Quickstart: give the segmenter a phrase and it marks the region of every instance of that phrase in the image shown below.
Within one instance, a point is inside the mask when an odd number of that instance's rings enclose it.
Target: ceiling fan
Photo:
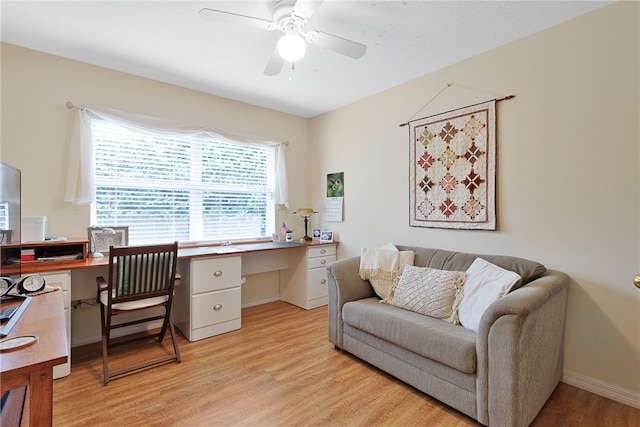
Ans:
[[[362,44],[330,34],[315,30],[305,31],[305,26],[324,0],[272,0],[271,6],[272,14],[272,20],[264,19],[230,12],[207,8],[201,9],[199,13],[202,18],[207,20],[225,23],[246,25],[267,30],[280,30],[285,34],[279,41],[270,58],[263,73],[270,76],[279,74],[285,62],[289,60],[293,64],[304,56],[307,43],[331,50],[355,59],[362,57],[368,48]]]

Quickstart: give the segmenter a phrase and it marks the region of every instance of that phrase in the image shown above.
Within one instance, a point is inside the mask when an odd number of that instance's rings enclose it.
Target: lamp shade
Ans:
[[[278,51],[282,58],[289,61],[294,62],[300,60],[304,56],[306,49],[306,44],[304,40],[297,35],[293,34],[285,34],[278,42]]]
[[[315,213],[313,209],[311,208],[300,208],[295,212],[299,215],[304,217],[305,216],[310,216],[314,213]]]

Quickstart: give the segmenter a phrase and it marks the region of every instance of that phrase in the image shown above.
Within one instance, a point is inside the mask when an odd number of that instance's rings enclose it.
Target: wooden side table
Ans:
[[[29,407],[28,414],[22,414],[28,417],[30,426],[51,426],[53,411],[53,367],[66,362],[68,358],[68,350],[66,332],[65,317],[62,291],[55,291],[33,297],[29,305],[9,334],[5,339],[21,336],[33,335],[38,338],[36,342],[28,346],[0,353],[0,375],[2,379],[0,388],[2,396],[7,391],[27,387],[25,407]]]

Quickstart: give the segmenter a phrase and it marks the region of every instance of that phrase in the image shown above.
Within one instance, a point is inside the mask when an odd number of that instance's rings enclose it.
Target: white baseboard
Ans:
[[[274,295],[260,298],[258,298],[243,300],[240,307],[245,308],[254,306],[281,300],[280,299],[280,298],[279,294]]]
[[[111,337],[113,338],[145,331],[162,328],[162,319],[157,321],[151,322],[144,324],[133,325],[112,331]],[[101,331],[100,334],[96,335],[72,336],[72,347],[76,347],[102,341]]]
[[[112,332],[112,337],[116,337],[155,329],[161,327],[162,323],[161,320],[153,323],[134,325],[116,330]],[[95,333],[84,335],[72,336],[72,347],[77,347],[101,341],[100,329],[97,329]],[[244,308],[268,303],[280,300],[279,294],[270,296],[242,301],[241,307]]]
[[[588,391],[630,406],[640,409],[640,394],[631,390],[625,389],[585,375],[567,370],[564,370],[562,379],[561,381],[565,383]]]

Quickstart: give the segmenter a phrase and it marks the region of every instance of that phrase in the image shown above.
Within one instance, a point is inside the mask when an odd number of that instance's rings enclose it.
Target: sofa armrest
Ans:
[[[490,306],[483,315],[479,326],[477,344],[477,396],[478,420],[485,425],[516,426],[530,425],[561,379],[563,366],[564,328],[569,277],[561,272],[548,270],[543,276],[508,294]]]
[[[328,276],[328,309],[329,341],[339,348],[342,348],[342,331],[343,327],[342,314],[342,308],[345,303],[365,298],[371,297],[376,295],[368,280],[362,280],[359,276],[360,257],[354,257],[337,261],[327,266]]]

